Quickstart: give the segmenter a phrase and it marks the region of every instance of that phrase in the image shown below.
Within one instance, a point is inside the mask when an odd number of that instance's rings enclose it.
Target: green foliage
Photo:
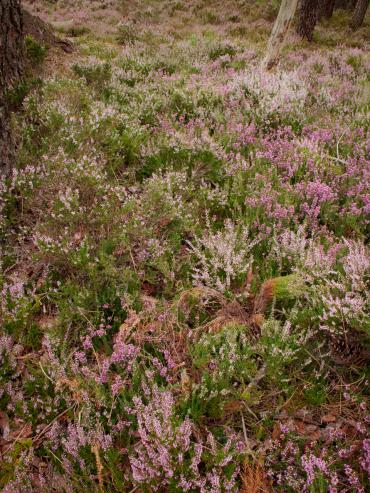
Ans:
[[[237,51],[235,47],[229,44],[224,44],[220,43],[213,46],[211,47],[209,51],[209,58],[214,61],[223,56],[228,55],[232,57],[236,55]]]
[[[72,66],[72,68],[76,75],[80,77],[85,79],[87,84],[93,86],[97,89],[100,89],[104,86],[110,81],[111,77],[111,67],[110,63],[106,62],[101,64],[95,65],[82,65],[76,64]]]
[[[74,37],[80,37],[90,33],[91,31],[91,29],[86,26],[84,26],[77,25],[69,28],[66,31],[67,36]]]
[[[41,88],[43,83],[41,79],[30,76],[23,79],[19,81],[12,87],[6,91],[5,96],[11,108],[18,109],[30,92],[39,88]]]
[[[221,22],[221,20],[219,16],[215,13],[211,11],[205,11],[204,13],[203,11],[202,17],[204,18],[204,22],[210,24],[215,25],[219,25]]]
[[[247,333],[248,329],[244,326],[228,323],[216,335],[204,334],[200,339],[190,350],[194,367],[201,372],[201,381],[194,387],[191,400],[189,404],[189,412],[191,416],[200,418],[204,414],[215,417],[223,413],[223,407],[227,401],[244,397],[244,390],[248,382],[252,380],[256,372],[256,362],[253,356],[255,351],[249,346]]]
[[[117,32],[116,37],[117,42],[122,45],[132,44],[139,39],[138,31],[137,30],[134,24],[130,22],[126,22],[119,25]]]
[[[291,385],[296,383],[290,379],[292,370],[295,366],[298,367],[303,363],[307,356],[303,348],[304,337],[290,330],[289,321],[284,328],[278,320],[270,319],[263,324],[261,331],[261,337],[258,344],[258,351],[263,359],[266,370],[266,376],[273,384],[286,390],[290,388]]]
[[[319,381],[314,383],[308,384],[308,385],[304,392],[304,396],[306,401],[309,405],[316,406],[324,405],[327,401],[328,396],[327,394],[328,390],[324,382]]]
[[[24,39],[26,54],[31,64],[39,64],[43,62],[47,55],[48,50],[47,46],[46,46],[38,41],[30,35],[26,35]]]

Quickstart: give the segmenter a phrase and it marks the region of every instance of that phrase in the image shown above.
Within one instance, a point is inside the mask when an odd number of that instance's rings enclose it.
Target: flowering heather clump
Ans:
[[[287,71],[269,72],[257,67],[253,70],[248,69],[245,74],[239,74],[235,81],[235,85],[232,89],[238,92],[245,94],[247,103],[246,110],[252,112],[258,123],[270,124],[276,117],[281,118],[294,115],[299,115],[305,105],[308,92],[304,78],[298,75],[297,71],[285,72]]]
[[[327,430],[327,437],[325,445],[316,440],[306,442],[290,431],[285,425],[281,425],[281,435],[273,441],[267,455],[266,465],[268,476],[276,481],[278,491],[286,491],[287,487],[295,491],[326,491],[333,493],[348,491],[359,493],[364,493],[363,476],[369,473],[368,465],[369,449],[366,433],[369,417],[363,414],[360,422],[355,424],[355,430],[350,431],[356,435],[356,441],[350,446],[346,447],[346,435],[340,427],[333,426]]]
[[[284,265],[289,265],[291,270],[303,276],[307,282],[319,282],[337,274],[335,267],[338,250],[341,246],[340,244],[330,247],[326,247],[321,243],[319,239],[309,238],[307,230],[304,226],[299,226],[296,231],[284,231],[276,240],[275,250],[280,262]]]
[[[335,280],[327,280],[324,285],[323,302],[324,309],[322,319],[324,329],[335,332],[341,329],[345,331],[351,326],[358,329],[366,328],[368,322],[369,304],[367,288],[366,283],[369,275],[370,259],[367,249],[362,243],[344,240],[344,246],[347,252],[340,260],[343,271],[339,274]]]
[[[182,422],[175,416],[175,400],[169,391],[160,392],[158,388],[154,387],[148,404],[144,404],[142,399],[138,397],[134,398],[134,406],[132,412],[137,421],[140,440],[135,448],[135,454],[130,459],[134,482],[140,485],[151,485],[157,490],[165,486],[181,488],[181,491],[193,491],[198,489],[202,492],[223,491],[227,492],[237,491],[236,479],[240,468],[234,463],[243,448],[243,444],[237,441],[236,437],[231,436],[221,448],[210,433],[204,443],[197,440],[194,444],[194,426],[187,416]]]
[[[221,292],[230,290],[232,282],[250,270],[252,266],[253,259],[251,251],[258,241],[250,239],[249,229],[244,226],[239,227],[228,220],[225,224],[224,229],[213,234],[210,230],[210,222],[208,218],[208,230],[202,238],[196,238],[194,244],[190,243],[192,249],[198,259],[200,267],[195,267],[193,277],[195,283],[200,283],[210,287],[214,287]]]
[[[362,493],[369,489],[370,442],[368,436],[369,290],[369,203],[368,55],[366,32],[369,20],[356,33],[342,31],[350,12],[336,9],[332,18],[317,21],[314,44],[288,41],[278,66],[271,72],[260,67],[279,2],[274,1],[126,0],[44,2],[24,0],[24,7],[54,25],[61,37],[72,37],[76,49],[67,55],[56,47],[40,48],[46,60],[31,68],[18,92],[20,111],[12,113],[12,128],[18,152],[10,174],[0,178],[0,490],[9,493],[86,493],[121,492],[200,493],[253,492]]]

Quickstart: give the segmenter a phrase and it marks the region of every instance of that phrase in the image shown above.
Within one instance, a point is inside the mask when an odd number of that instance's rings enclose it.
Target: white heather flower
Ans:
[[[275,72],[271,72],[254,67],[253,70],[248,69],[233,81],[234,90],[239,91],[247,92],[246,97],[247,101],[250,101],[251,107],[260,117],[265,118],[276,112],[285,114],[293,111],[298,112],[304,108],[305,103],[308,93],[307,84],[302,78],[297,71],[287,71],[279,70]]]
[[[202,284],[223,291],[229,290],[231,286],[232,281],[241,274],[247,273],[250,269],[253,262],[251,251],[258,241],[257,239],[251,240],[248,229],[245,225],[239,226],[233,223],[229,220],[225,222],[224,230],[213,233],[210,229],[209,219],[206,233],[200,238],[196,238],[194,243],[189,243],[198,260],[198,266],[194,269],[193,276],[195,284]]]

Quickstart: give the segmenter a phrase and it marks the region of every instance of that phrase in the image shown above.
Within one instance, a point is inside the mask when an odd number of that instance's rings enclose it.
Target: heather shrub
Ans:
[[[25,46],[26,54],[31,63],[37,64],[42,63],[47,54],[47,47],[35,40],[30,34],[25,37]]]
[[[261,330],[261,337],[257,346],[257,351],[263,359],[265,367],[266,378],[278,387],[287,388],[295,383],[290,379],[292,368],[299,367],[303,364],[307,364],[307,355],[304,350],[311,334],[299,333],[299,328],[293,327],[289,321],[286,321],[284,325],[280,322],[274,319],[264,321]]]
[[[160,392],[155,386],[147,404],[140,398],[135,398],[132,413],[137,418],[138,428],[138,434],[141,438],[141,442],[135,447],[135,451],[130,460],[134,483],[158,489],[162,487],[167,487],[172,491],[191,491],[199,489],[206,492],[211,491],[215,488],[219,491],[237,491],[237,485],[236,478],[239,471],[234,461],[243,447],[236,437],[231,435],[223,446],[217,443],[213,435],[209,433],[205,440],[193,442],[194,426],[187,416],[183,421],[176,419],[173,396],[168,392]]]
[[[208,414],[214,417],[223,415],[223,406],[229,401],[242,398],[247,385],[253,378],[257,370],[257,363],[254,357],[254,348],[250,346],[248,338],[248,330],[246,326],[228,323],[216,334],[204,334],[191,350],[193,364],[202,374],[200,381],[194,385],[190,412],[200,419],[203,414]],[[196,402],[200,408],[195,407]]]
[[[120,23],[117,30],[116,38],[118,43],[122,45],[132,44],[139,39],[137,28],[134,23],[129,21],[128,21],[124,23]]]
[[[249,69],[244,73],[240,74],[235,80],[233,90],[236,97],[240,98],[244,101],[246,108],[259,124],[263,124],[269,126],[273,126],[277,123],[288,123],[288,120],[298,116],[304,107],[307,94],[307,89],[305,81],[299,76],[297,72],[280,72],[272,74],[255,68],[253,71]]]
[[[225,43],[223,44],[220,43],[210,47],[209,52],[209,58],[213,61],[221,57],[228,56],[232,57],[236,54],[237,50],[236,49],[233,45]]]
[[[357,425],[356,433],[360,446],[347,448],[345,444],[343,433],[334,429],[329,432],[328,442],[323,449],[317,439],[308,444],[301,438],[282,425],[280,435],[273,442],[267,456],[266,466],[268,476],[276,481],[277,491],[312,491],[316,492],[325,491],[338,491],[342,488],[359,493],[365,491],[361,484],[364,473],[368,466],[368,441],[365,436],[365,428],[361,420]]]
[[[111,77],[111,66],[108,62],[104,62],[104,63],[85,65],[74,64],[73,69],[76,75],[84,79],[88,85],[92,85],[97,89],[99,89],[110,81]]]
[[[32,319],[33,315],[38,312],[40,304],[38,297],[35,293],[32,293],[26,283],[20,279],[12,277],[0,283],[1,290],[0,315],[0,319],[2,326],[4,335],[10,335],[17,341],[31,348],[37,348],[39,345],[39,329]]]
[[[341,270],[336,278],[332,280],[328,279],[324,281],[321,291],[323,306],[323,313],[321,319],[322,323],[321,328],[326,331],[333,332],[346,332],[351,328],[359,330],[366,330],[369,338],[368,298],[367,296],[366,279],[368,278],[369,266],[369,257],[366,246],[361,243],[351,242],[347,240],[343,242],[347,250],[346,254],[340,259],[340,264]]]
[[[367,249],[363,244],[344,240],[340,243],[326,246],[317,239],[307,238],[304,227],[299,227],[297,233],[285,233],[280,237],[278,249],[282,255],[280,258],[283,263],[288,261],[290,268],[304,279],[307,285],[306,299],[315,309],[320,322],[321,329],[326,331],[345,332],[350,328],[359,329],[367,327],[365,279],[369,268]]]
[[[75,25],[66,29],[66,33],[68,36],[75,37],[80,37],[90,33],[91,31],[91,29],[86,26],[80,25]]]
[[[211,229],[209,217],[207,221],[208,230],[206,234],[201,238],[196,237],[194,242],[190,245],[200,265],[194,268],[193,279],[196,284],[203,284],[210,287],[214,287],[222,292],[230,290],[232,283],[241,281],[247,272],[251,269],[253,261],[252,250],[259,240],[250,240],[248,228],[244,226],[238,227],[230,221],[227,221],[223,230],[213,233]]]

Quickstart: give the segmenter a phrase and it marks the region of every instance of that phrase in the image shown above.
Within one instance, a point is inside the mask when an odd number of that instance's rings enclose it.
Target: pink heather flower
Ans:
[[[194,455],[191,462],[191,466],[190,466],[192,470],[194,475],[197,475],[198,471],[198,467],[201,461],[201,456],[203,451],[203,447],[201,443],[196,443],[194,447]]]
[[[317,181],[310,181],[306,183],[299,183],[296,187],[297,190],[303,194],[306,198],[311,200],[313,203],[318,204],[335,200],[337,198],[337,194],[333,191],[331,187],[325,183],[315,180]]]
[[[212,435],[208,435],[206,447],[193,436],[193,425],[187,416],[182,422],[175,415],[175,402],[172,394],[168,391],[160,391],[155,385],[151,390],[148,403],[144,403],[142,397],[133,397],[134,408],[131,413],[136,417],[138,425],[138,441],[129,457],[134,481],[142,486],[146,484],[151,485],[155,484],[157,488],[165,487],[171,484],[180,484],[184,491],[194,490],[206,493],[220,492],[222,487],[227,491],[236,492],[236,479],[239,473],[239,468],[235,468],[235,473],[230,480],[226,479],[223,470],[232,461],[236,443],[234,437],[230,437],[226,445],[221,450]],[[203,454],[205,450],[213,456],[207,460],[212,460],[213,468],[209,471],[203,471]]]
[[[74,354],[75,359],[83,363],[87,362],[86,361],[86,354],[84,352],[80,351],[76,351]]]
[[[329,476],[329,472],[328,467],[325,461],[321,458],[316,456],[310,452],[310,453],[302,456],[301,462],[304,469],[307,475],[307,482],[310,486],[312,484],[315,478],[316,472],[315,470],[317,469],[322,472],[327,476]]]
[[[349,484],[353,487],[356,488],[356,492],[359,493],[365,493],[365,489],[361,487],[358,476],[357,475],[353,469],[347,464],[345,464],[344,467],[344,471],[348,479]]]
[[[122,389],[124,386],[124,382],[121,376],[116,374],[113,385],[112,383],[111,385],[111,389],[113,396],[117,395]]]
[[[363,401],[359,404],[361,405],[359,406],[362,411],[366,411],[367,407],[367,405],[365,401]]]
[[[100,372],[100,382],[103,383],[107,383],[108,379],[108,374],[110,367],[110,363],[109,359],[105,359],[102,363],[101,365]]]
[[[370,439],[364,439],[362,443],[362,455],[360,459],[360,464],[363,470],[369,475],[370,475]]]
[[[83,341],[83,347],[85,350],[92,349],[93,347],[92,341],[91,338],[92,337],[86,336]]]
[[[112,354],[110,358],[110,364],[117,363],[124,364],[129,372],[132,368],[140,351],[140,349],[132,344],[126,344],[119,340],[114,346]]]
[[[280,430],[282,434],[286,434],[289,433],[290,429],[289,431],[289,427],[283,424],[280,424]]]

